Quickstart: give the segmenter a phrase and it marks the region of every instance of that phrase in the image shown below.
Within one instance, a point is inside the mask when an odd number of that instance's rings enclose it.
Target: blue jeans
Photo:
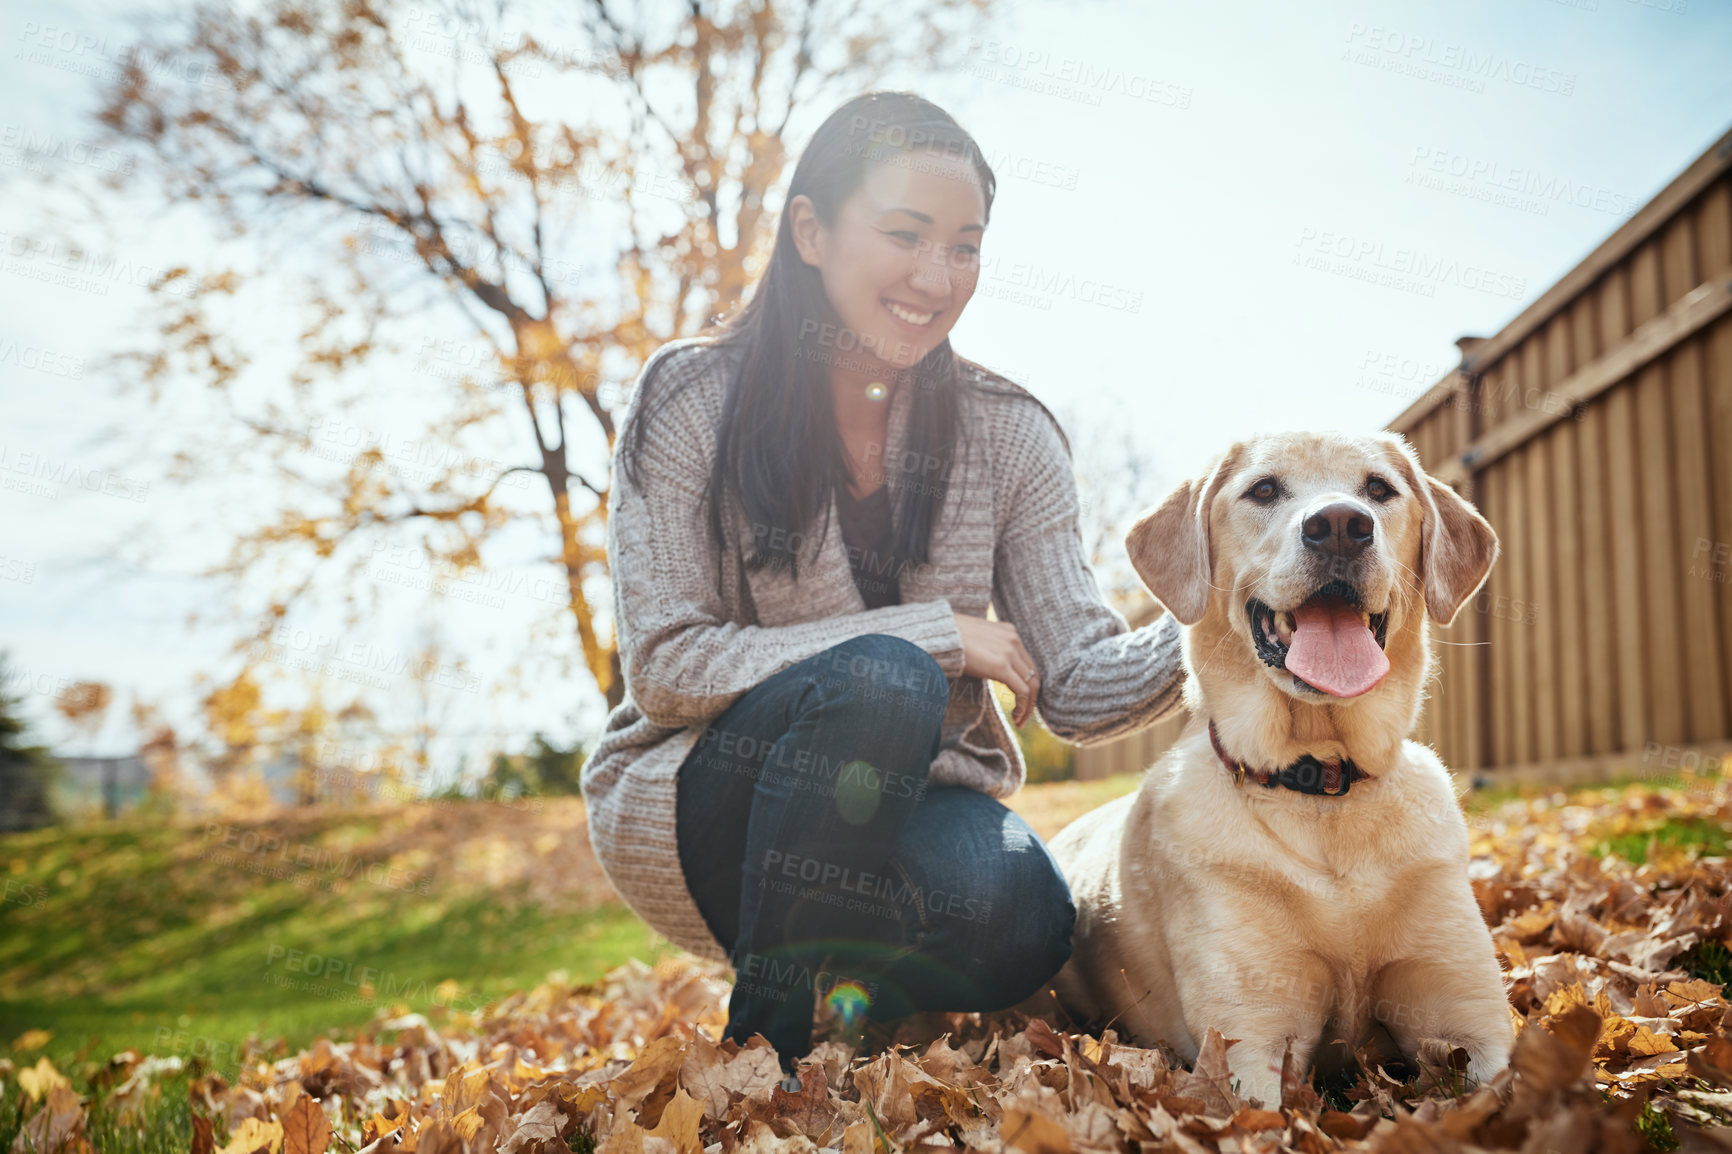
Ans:
[[[736,978],[725,1035],[741,1043],[762,1032],[789,1073],[810,1050],[814,1003],[824,996],[844,1018],[890,1019],[923,1010],[980,1011],[1008,1008],[1038,990],[1069,958],[1076,911],[1063,873],[1037,834],[1018,815],[976,789],[926,785],[939,742],[950,686],[935,659],[909,641],[882,633],[852,638],[766,678],[711,723],[678,770],[677,836],[682,868],[695,902],[734,965]]]

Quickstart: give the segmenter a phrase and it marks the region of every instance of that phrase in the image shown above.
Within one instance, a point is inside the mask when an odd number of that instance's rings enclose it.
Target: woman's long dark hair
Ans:
[[[757,540],[747,565],[786,564],[798,580],[798,557],[817,512],[826,516],[814,542],[825,538],[833,492],[849,478],[828,380],[830,362],[849,353],[837,348],[837,334],[847,332],[830,304],[818,269],[806,264],[797,250],[788,213],[784,208],[769,263],[746,305],[704,335],[740,352],[739,368],[725,394],[714,463],[705,493],[712,535],[721,543],[724,487],[736,492]],[[829,116],[818,129],[794,169],[785,199],[806,195],[824,226],[833,227],[842,203],[861,186],[872,163],[913,162],[915,154],[928,150],[968,159],[979,177],[989,218],[996,178],[972,137],[938,106],[910,92],[873,92],[848,101]],[[953,353],[947,337],[919,363],[902,387],[914,387],[902,461],[885,461],[885,474],[901,469],[912,474],[893,516],[891,572],[927,563],[936,517],[943,507],[952,465],[962,450],[958,392],[965,381],[989,392],[1039,401],[1004,379],[971,380],[962,370],[968,363]],[[621,464],[631,485],[639,485],[634,463],[652,416],[646,391],[644,409],[622,449]],[[657,410],[678,390],[656,395]]]

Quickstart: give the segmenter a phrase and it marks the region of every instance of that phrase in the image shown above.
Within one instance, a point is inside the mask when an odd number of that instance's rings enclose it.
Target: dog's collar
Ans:
[[[1252,770],[1225,753],[1213,720],[1209,724],[1209,732],[1214,750],[1227,769],[1233,773],[1236,786],[1241,785],[1248,775],[1265,789],[1280,786],[1302,793],[1320,796],[1345,796],[1352,783],[1370,777],[1349,759],[1321,760],[1308,754],[1302,756],[1295,762],[1278,770]]]

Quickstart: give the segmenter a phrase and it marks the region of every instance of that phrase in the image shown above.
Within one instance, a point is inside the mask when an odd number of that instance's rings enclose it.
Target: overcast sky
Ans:
[[[1001,5],[992,30],[970,45],[964,72],[890,77],[944,104],[985,147],[1000,178],[978,292],[952,335],[956,348],[1027,385],[1069,421],[1073,438],[1128,428],[1155,467],[1144,505],[1240,435],[1262,429],[1381,427],[1457,362],[1456,337],[1494,333],[1604,239],[1732,124],[1732,2],[1705,0],[1273,3],[1026,3]],[[91,741],[61,731],[46,709],[53,690],[73,680],[102,679],[190,716],[196,674],[232,670],[224,651],[239,628],[188,631],[185,615],[215,595],[193,572],[227,542],[212,526],[244,522],[245,490],[181,497],[160,471],[180,417],[119,396],[92,366],[138,323],[144,292],[121,277],[99,285],[41,279],[42,261],[18,255],[43,242],[38,201],[0,185],[0,479],[0,638],[40,734],[64,752],[128,752],[133,737],[117,724]],[[594,734],[604,711],[588,677],[513,670],[538,603],[531,593],[502,606],[428,602],[405,587],[392,616],[367,631],[366,644],[407,645],[434,623],[446,645],[471,656],[484,688],[390,684],[378,692],[395,721],[430,707],[477,752],[491,744],[518,748],[535,727],[566,737]],[[0,85],[0,177],[39,166],[30,143],[85,141],[94,72],[129,39],[119,4],[8,4]],[[109,222],[117,252],[144,269],[206,245],[198,215],[137,222],[118,212]],[[77,462],[104,477],[94,492],[32,478],[17,465],[26,452]],[[154,544],[148,564],[116,563],[119,542]],[[306,628],[344,629],[334,616]]]

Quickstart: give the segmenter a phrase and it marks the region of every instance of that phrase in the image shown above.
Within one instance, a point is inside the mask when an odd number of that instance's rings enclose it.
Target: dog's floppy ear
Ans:
[[[1202,479],[1182,482],[1158,507],[1140,517],[1126,536],[1126,548],[1132,565],[1148,589],[1182,625],[1195,625],[1206,613],[1212,578],[1209,525],[1209,508],[1216,493],[1233,468],[1237,445]]]
[[[1487,578],[1500,549],[1496,533],[1480,513],[1451,487],[1432,477],[1415,463],[1413,468],[1419,484],[1416,494],[1423,511],[1419,565],[1428,615],[1441,626],[1449,626],[1463,604],[1473,597]]]

